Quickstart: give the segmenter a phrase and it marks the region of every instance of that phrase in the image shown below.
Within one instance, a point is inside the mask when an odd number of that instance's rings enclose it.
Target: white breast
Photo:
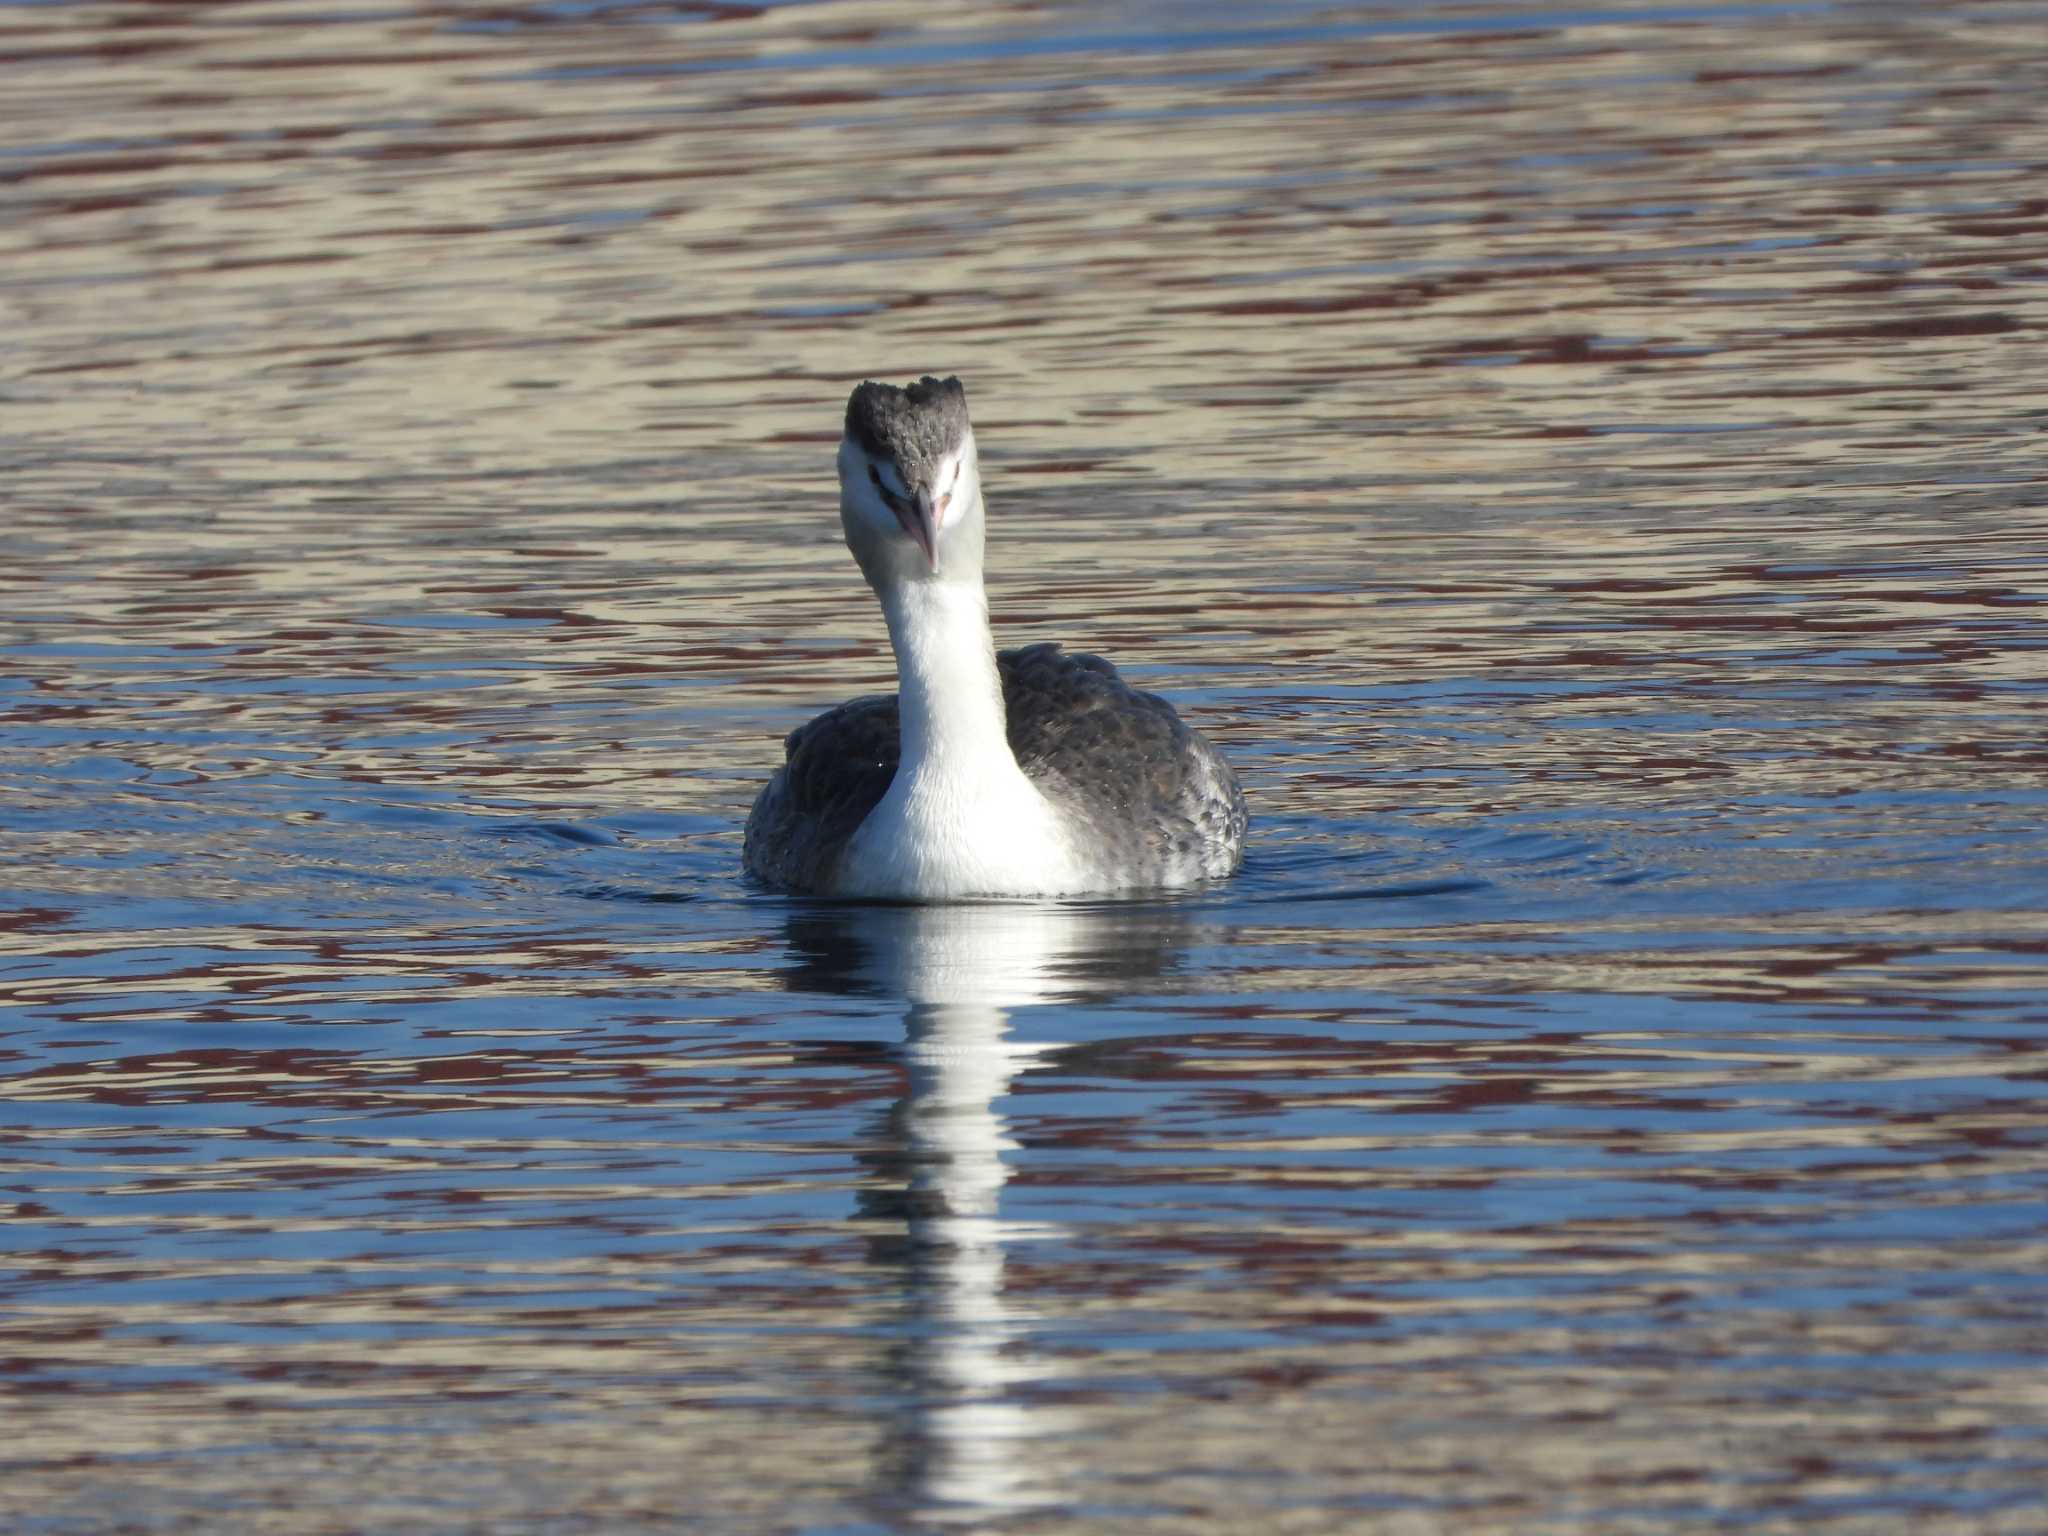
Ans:
[[[940,773],[930,764],[903,763],[890,790],[853,835],[841,862],[836,894],[885,899],[939,900],[986,896],[1055,896],[1087,889],[1071,840],[1050,804],[1023,775],[998,737],[995,751],[969,764],[951,760]]]
[[[1087,889],[1081,862],[1056,810],[1023,773],[1010,751],[985,599],[978,582],[935,581],[889,585],[880,594],[898,663],[901,755],[890,789],[853,835],[840,859],[834,894],[918,900],[1054,895]]]

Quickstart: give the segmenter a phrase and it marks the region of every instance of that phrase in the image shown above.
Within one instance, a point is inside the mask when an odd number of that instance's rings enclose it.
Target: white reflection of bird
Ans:
[[[1181,913],[1168,903],[1083,906],[1047,902],[813,908],[794,919],[800,947],[833,964],[808,973],[831,988],[900,997],[905,1002],[904,1100],[876,1141],[897,1143],[908,1169],[896,1194],[906,1231],[903,1254],[907,1326],[876,1362],[887,1375],[877,1401],[898,1403],[877,1469],[888,1469],[915,1514],[914,1529],[991,1530],[1002,1518],[1056,1505],[1072,1495],[1065,1447],[1087,1442],[1088,1425],[1063,1378],[1065,1357],[1042,1350],[1036,1287],[1018,1287],[1006,1278],[1012,1253],[1069,1235],[1063,1227],[1003,1210],[1012,1159],[1022,1155],[1006,1106],[1018,1074],[1055,1065],[1064,1048],[1034,1029],[1013,1033],[1009,1010],[1114,994],[1172,965],[1184,940]],[[1063,1261],[1050,1253],[1040,1261],[1056,1272]]]
[[[995,653],[983,585],[984,509],[976,446],[960,380],[926,377],[905,389],[866,381],[851,393],[838,459],[841,517],[847,543],[884,608],[902,693],[853,699],[789,734],[785,762],[758,797],[747,825],[744,858],[749,873],[785,891],[927,901],[974,897],[1102,894],[1182,886],[1232,873],[1240,862],[1248,813],[1234,776],[1215,750],[1158,697],[1129,688],[1107,662],[1045,645]]]

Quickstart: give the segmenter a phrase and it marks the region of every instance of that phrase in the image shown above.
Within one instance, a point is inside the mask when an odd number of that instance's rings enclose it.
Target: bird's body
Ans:
[[[1182,886],[1232,873],[1241,858],[1247,811],[1234,777],[1215,750],[1156,696],[1131,689],[1105,661],[1043,645],[995,654],[981,578],[982,504],[974,443],[959,382],[926,379],[904,391],[867,383],[854,392],[840,455],[841,510],[849,544],[881,601],[898,665],[901,694],[854,699],[789,734],[784,765],[759,795],[747,825],[744,858],[748,873],[780,889],[837,896],[915,900],[1107,894]]]

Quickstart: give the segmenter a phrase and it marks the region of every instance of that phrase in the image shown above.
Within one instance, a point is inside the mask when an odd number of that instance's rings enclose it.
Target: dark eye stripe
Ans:
[[[911,504],[909,498],[898,496],[890,491],[881,478],[876,466],[870,462],[869,473],[872,483],[886,505],[894,512],[901,514],[908,511]]]

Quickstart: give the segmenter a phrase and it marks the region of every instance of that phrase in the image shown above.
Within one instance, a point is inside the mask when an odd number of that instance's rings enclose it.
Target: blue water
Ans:
[[[2033,354],[2042,308],[2033,6],[1341,9],[1095,6],[989,16],[818,5],[168,14],[142,29],[79,7],[17,7],[16,111],[0,122],[12,477],[0,538],[1,1523],[9,1532],[1260,1531],[2030,1532],[2048,1524],[2043,1242],[2048,1226],[2048,683]],[[829,466],[849,382],[932,370],[967,378],[990,489],[992,601],[1003,644],[1062,639],[1173,698],[1237,765],[1255,814],[1246,868],[1222,887],[1138,902],[874,908],[780,898],[741,879],[738,830],[791,725],[891,678],[880,623],[838,541]]]

